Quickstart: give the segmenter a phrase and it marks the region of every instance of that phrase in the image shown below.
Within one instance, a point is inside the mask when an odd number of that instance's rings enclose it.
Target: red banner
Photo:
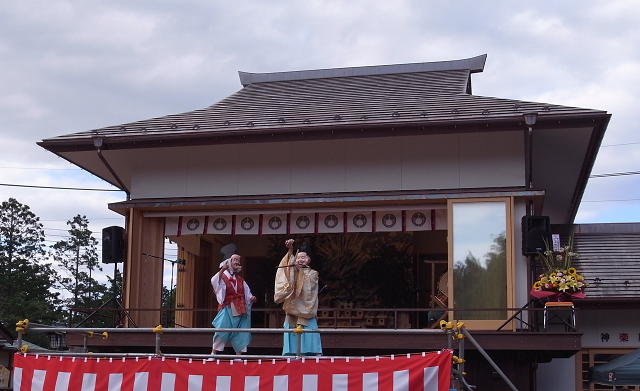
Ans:
[[[227,391],[316,391],[320,390],[343,391],[449,391],[452,356],[450,349],[438,352],[386,357],[340,358],[315,358],[280,360],[209,361],[205,360],[149,357],[139,358],[108,358],[60,357],[32,354],[16,354],[14,362],[13,391],[92,391],[97,390],[120,391],[197,391],[204,390]]]

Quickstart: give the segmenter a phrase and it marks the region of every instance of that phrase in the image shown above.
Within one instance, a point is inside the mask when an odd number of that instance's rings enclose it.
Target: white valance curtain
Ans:
[[[338,212],[316,211],[293,211],[289,213],[257,213],[211,214],[199,216],[165,216],[165,236],[178,236],[196,234],[257,235],[272,234],[299,234],[365,232],[389,232],[443,230],[447,230],[447,214],[446,209],[423,209],[419,210],[400,210],[342,211]]]

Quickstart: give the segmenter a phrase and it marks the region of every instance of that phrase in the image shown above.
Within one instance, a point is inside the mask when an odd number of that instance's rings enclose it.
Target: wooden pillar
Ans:
[[[195,235],[175,239],[178,244],[178,258],[185,259],[186,264],[180,268],[177,278],[176,299],[177,309],[194,309],[194,311],[176,311],[176,324],[185,327],[209,327],[217,309],[217,302],[210,283],[210,279],[218,270],[218,263],[213,258],[212,252],[213,244]],[[216,244],[217,252],[220,246]]]
[[[195,297],[195,302],[196,308],[207,309],[210,311],[198,311],[196,314],[196,327],[209,327],[217,311],[217,302],[210,282],[211,278],[218,270],[219,262],[215,262],[215,268],[213,267],[212,250],[212,245],[209,241],[202,240],[200,244],[200,255],[196,267],[196,274],[202,277],[197,279],[194,287],[196,292]]]
[[[176,285],[176,310],[176,326],[181,327],[195,327],[195,315],[193,311],[180,310],[185,309],[195,308],[195,293],[194,284],[196,277],[195,265],[198,257],[194,254],[189,252],[182,246],[178,246],[178,258],[185,259],[185,265],[181,265],[177,276]]]
[[[130,315],[138,327],[154,327],[161,323],[161,309],[164,261],[160,258],[164,258],[164,218],[145,218],[140,210],[130,209],[129,214],[127,241],[127,261],[125,265],[123,306],[130,311]],[[127,320],[126,326],[131,327],[134,326]],[[150,257],[142,254],[148,254],[159,258]],[[145,311],[135,311],[138,309],[145,309]],[[156,311],[148,311],[151,309],[159,309]]]

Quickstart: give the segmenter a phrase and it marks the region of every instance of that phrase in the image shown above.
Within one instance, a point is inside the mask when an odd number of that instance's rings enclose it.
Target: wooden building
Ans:
[[[552,225],[572,224],[611,114],[604,111],[472,94],[471,76],[484,70],[486,55],[463,60],[259,74],[239,72],[242,89],[208,108],[45,139],[39,145],[127,192],[127,200],[109,205],[110,209],[126,217],[125,289],[122,302],[137,326],[152,327],[162,322],[160,309],[163,265],[164,238],[176,242],[185,265],[178,265],[176,323],[185,327],[208,327],[217,307],[208,280],[218,269],[220,246],[236,242],[245,261],[245,276],[259,300],[254,316],[258,326],[281,327],[272,297],[274,267],[285,252],[283,241],[288,237],[310,241],[315,247],[313,262],[327,288],[321,298],[321,323],[329,327],[432,327],[442,314],[442,304],[453,309],[448,318],[462,321],[522,389],[534,389],[537,364],[559,357],[571,357],[580,350],[581,332],[536,332],[529,321],[537,316],[516,309],[528,306],[533,267],[527,252],[540,228],[532,216],[548,216]],[[323,339],[326,352],[369,354],[444,348],[442,340],[354,336]],[[472,355],[468,368],[470,383],[502,389],[481,357]],[[268,336],[255,336],[251,348],[258,352],[277,352],[280,341]],[[193,345],[208,348],[208,339]]]
[[[557,359],[541,371],[550,379],[562,373],[576,373],[575,390],[597,390],[612,389],[611,386],[594,385],[588,382],[588,368],[611,360],[640,348],[640,266],[640,223],[608,223],[606,224],[580,224],[569,227],[551,227],[557,232],[566,234],[571,229],[574,233],[574,248],[580,255],[574,264],[589,279],[589,285],[585,299],[574,301],[577,309],[579,331],[583,334],[581,340],[581,351],[569,359]],[[630,389],[636,391],[640,390],[640,385],[630,385]],[[565,389],[573,389],[569,383]]]

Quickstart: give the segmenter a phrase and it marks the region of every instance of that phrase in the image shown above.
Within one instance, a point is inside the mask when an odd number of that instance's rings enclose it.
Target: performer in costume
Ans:
[[[249,287],[242,277],[236,274],[243,269],[240,263],[241,257],[237,253],[237,247],[232,243],[223,247],[220,252],[223,260],[220,264],[220,271],[211,278],[211,283],[218,302],[218,313],[212,323],[215,328],[251,328],[250,312],[252,304],[256,302],[256,297],[252,295]],[[223,351],[226,343],[230,342],[237,355],[246,351],[251,339],[251,334],[247,332],[216,332],[213,338],[212,355]]]
[[[293,328],[300,326],[304,329],[317,329],[318,287],[319,278],[317,272],[309,267],[310,259],[310,247],[307,242],[303,242],[298,252],[293,255],[293,239],[289,239],[284,244],[289,250],[280,263],[276,273],[274,295],[274,302],[283,304],[283,308],[286,314],[284,328]],[[304,355],[322,355],[320,333],[302,333],[300,353]],[[297,338],[295,333],[284,333],[283,355],[296,355]]]

